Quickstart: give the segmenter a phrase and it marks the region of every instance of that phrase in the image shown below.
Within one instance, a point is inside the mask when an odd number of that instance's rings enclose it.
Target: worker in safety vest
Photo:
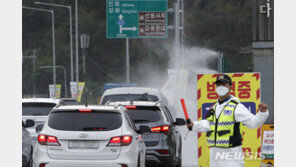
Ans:
[[[219,99],[212,106],[206,115],[206,119],[196,122],[191,122],[187,127],[199,132],[206,132],[208,146],[210,147],[210,167],[244,167],[244,163],[242,147],[241,148],[242,142],[242,123],[249,128],[253,129],[259,127],[265,122],[269,115],[268,108],[267,104],[261,103],[259,106],[259,111],[255,116],[234,96],[230,95],[230,91],[232,84],[231,78],[228,75],[222,74],[217,77],[216,83],[216,91],[219,96]]]

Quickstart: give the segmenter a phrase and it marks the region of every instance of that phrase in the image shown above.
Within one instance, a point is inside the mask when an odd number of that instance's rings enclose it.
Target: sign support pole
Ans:
[[[180,67],[181,62],[179,61],[181,60],[180,57],[181,56],[180,51],[180,14],[179,3],[175,3],[175,31],[175,60],[176,58],[175,64],[176,62],[175,67],[177,69],[181,68]]]
[[[219,51],[218,51],[217,55],[218,53],[218,73],[224,73],[224,60],[223,53]]]
[[[126,75],[127,79],[126,77],[127,81],[128,85],[130,82],[130,65],[129,58],[130,60],[129,55],[129,40],[130,39],[126,38],[126,72],[127,74]]]
[[[33,94],[35,98],[36,96],[36,83],[35,85],[36,81],[36,60],[35,49],[33,49]]]

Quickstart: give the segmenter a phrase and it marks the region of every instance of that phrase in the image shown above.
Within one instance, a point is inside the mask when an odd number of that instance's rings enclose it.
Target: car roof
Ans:
[[[22,101],[22,103],[53,103],[58,104],[60,103],[60,99],[45,98],[23,98]]]
[[[153,88],[143,87],[123,87],[119,88],[113,88],[109,89],[104,92],[103,97],[104,95],[121,94],[142,94],[147,93],[151,95],[154,95],[160,97],[160,95],[159,90]]]
[[[117,101],[115,102],[111,102],[107,104],[110,105],[128,105],[143,106],[158,106],[158,107],[162,106],[162,102],[160,101],[155,102],[147,101]]]
[[[67,105],[63,106],[59,106],[53,109],[54,111],[59,110],[69,110],[84,109],[102,110],[112,111],[116,110],[120,111],[120,109],[119,105],[87,105],[89,106],[81,105]]]

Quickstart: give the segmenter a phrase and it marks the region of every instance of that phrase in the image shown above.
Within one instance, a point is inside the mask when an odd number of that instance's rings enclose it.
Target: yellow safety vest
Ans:
[[[241,123],[235,121],[234,114],[235,109],[237,105],[239,102],[232,100],[231,99],[221,112],[217,120],[216,117],[215,112],[217,104],[214,104],[214,105],[209,112],[206,119],[210,122],[210,131],[207,132],[207,142],[210,147],[233,147],[237,146],[242,145],[241,128],[240,129]]]

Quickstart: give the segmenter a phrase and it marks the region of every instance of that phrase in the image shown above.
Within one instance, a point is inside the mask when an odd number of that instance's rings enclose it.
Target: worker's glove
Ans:
[[[260,103],[258,107],[260,112],[266,112],[268,109],[268,105],[264,104],[266,103],[261,103],[261,105]]]
[[[193,123],[190,119],[188,119],[186,121],[187,127],[191,132],[192,129],[194,124]]]

